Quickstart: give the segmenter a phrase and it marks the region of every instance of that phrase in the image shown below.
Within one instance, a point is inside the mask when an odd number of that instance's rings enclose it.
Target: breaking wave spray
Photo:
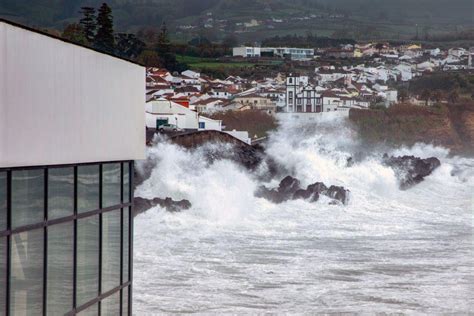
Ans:
[[[205,158],[208,151],[231,151],[230,145],[210,144],[194,150],[187,150],[164,141],[148,149],[148,158],[156,163],[150,178],[137,188],[136,197],[187,199],[193,204],[192,209],[178,214],[171,214],[157,207],[137,217],[135,221],[134,270],[134,309],[137,314],[192,312],[201,313],[322,312],[362,312],[455,313],[472,311],[474,307],[474,253],[473,249],[474,159],[451,156],[447,149],[425,144],[399,148],[368,148],[359,143],[357,133],[341,118],[307,124],[294,121],[282,121],[278,130],[271,134],[266,150],[267,154],[304,185],[320,181],[328,185],[341,185],[352,191],[348,206],[330,205],[323,197],[319,202],[291,201],[277,205],[253,196],[258,185],[277,186],[280,178],[264,184],[260,179],[266,171],[264,166],[252,173],[230,160],[216,160],[212,162]],[[383,152],[393,155],[413,155],[423,158],[434,156],[442,160],[442,166],[419,185],[407,191],[399,191],[395,172],[381,163]],[[357,162],[350,168],[346,162],[351,156]]]

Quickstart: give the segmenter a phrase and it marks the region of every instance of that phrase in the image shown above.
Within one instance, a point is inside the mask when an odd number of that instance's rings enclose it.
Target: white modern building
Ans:
[[[314,58],[315,50],[313,49],[305,48],[273,47],[234,47],[233,50],[233,57],[244,57],[248,58],[263,57],[272,57],[289,58],[293,60],[310,60]]]
[[[143,110],[145,103],[145,68],[131,62],[95,51],[8,21],[0,19],[0,315],[73,315],[77,314],[104,315],[131,315],[132,290],[133,218],[133,161],[145,158],[145,117]]]

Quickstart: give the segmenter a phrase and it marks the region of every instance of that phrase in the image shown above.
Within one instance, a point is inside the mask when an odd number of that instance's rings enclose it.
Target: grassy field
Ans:
[[[192,69],[208,69],[231,68],[237,68],[254,67],[256,64],[245,62],[222,62],[217,59],[213,58],[205,58],[188,56],[178,55],[176,59],[180,62],[185,63]]]

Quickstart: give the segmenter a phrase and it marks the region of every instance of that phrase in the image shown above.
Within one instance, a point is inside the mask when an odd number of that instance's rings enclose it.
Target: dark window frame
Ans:
[[[132,283],[133,277],[132,273],[133,235],[133,180],[134,160],[124,160],[122,161],[112,161],[70,164],[0,168],[0,172],[6,172],[7,186],[7,210],[6,214],[8,227],[0,232],[0,238],[6,238],[6,287],[6,310],[0,312],[7,316],[11,315],[9,306],[11,301],[11,246],[12,236],[20,233],[38,229],[43,229],[43,300],[42,313],[47,314],[47,265],[48,251],[47,247],[48,227],[65,223],[73,222],[73,287],[72,310],[66,315],[74,315],[97,303],[100,313],[100,301],[119,292],[120,298],[120,316],[123,312],[123,291],[128,291],[128,310],[127,315],[131,315],[132,305]],[[89,217],[99,215],[100,228],[99,237],[99,290],[96,298],[80,306],[77,306],[77,220]],[[23,170],[43,170],[44,174],[44,215],[42,221],[12,229],[12,172]],[[102,254],[101,242],[102,230],[102,214],[118,210],[121,216],[120,266],[120,286],[104,293],[101,292]],[[48,219],[48,170],[55,168],[69,168],[74,169],[74,210],[73,215],[51,220]],[[82,213],[78,213],[77,203],[78,199],[78,166],[99,165],[100,177],[99,193],[100,204],[98,209]],[[102,165],[112,163],[120,163],[120,204],[102,208]],[[123,282],[123,234],[124,230],[123,215],[124,211],[128,212],[129,219],[128,236],[128,272],[129,278],[127,282]],[[130,202],[124,203],[124,167],[128,163],[128,198]]]

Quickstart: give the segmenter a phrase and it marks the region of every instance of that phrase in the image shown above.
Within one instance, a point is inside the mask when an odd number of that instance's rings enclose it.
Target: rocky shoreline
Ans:
[[[301,187],[301,181],[289,175],[282,179],[277,188],[269,188],[263,185],[259,187],[255,193],[256,197],[263,198],[273,203],[278,204],[293,200],[305,200],[312,203],[319,201],[321,196],[325,196],[331,200],[330,204],[347,205],[350,199],[350,190],[344,187],[332,185],[328,186],[321,182],[316,182],[305,187]],[[210,163],[220,159],[229,159],[239,164],[251,172],[255,172],[264,163],[267,171],[261,178],[264,183],[277,178],[287,172],[265,153],[265,148],[259,145],[255,146],[244,146],[240,144],[230,151],[213,151],[205,154]],[[406,156],[396,157],[385,154],[382,158],[382,163],[394,170],[399,182],[400,190],[407,190],[423,181],[425,177],[431,175],[441,164],[440,160],[434,157],[423,159],[413,156]],[[187,200],[176,201],[169,197],[163,199],[159,198],[149,199],[138,197],[134,199],[135,209],[135,216],[158,205],[170,212],[180,212],[192,208],[191,202]],[[154,165],[154,161],[148,161],[142,165],[141,174],[137,174],[138,183],[142,183],[149,177]],[[348,168],[353,167],[356,163],[351,156],[346,164]]]

